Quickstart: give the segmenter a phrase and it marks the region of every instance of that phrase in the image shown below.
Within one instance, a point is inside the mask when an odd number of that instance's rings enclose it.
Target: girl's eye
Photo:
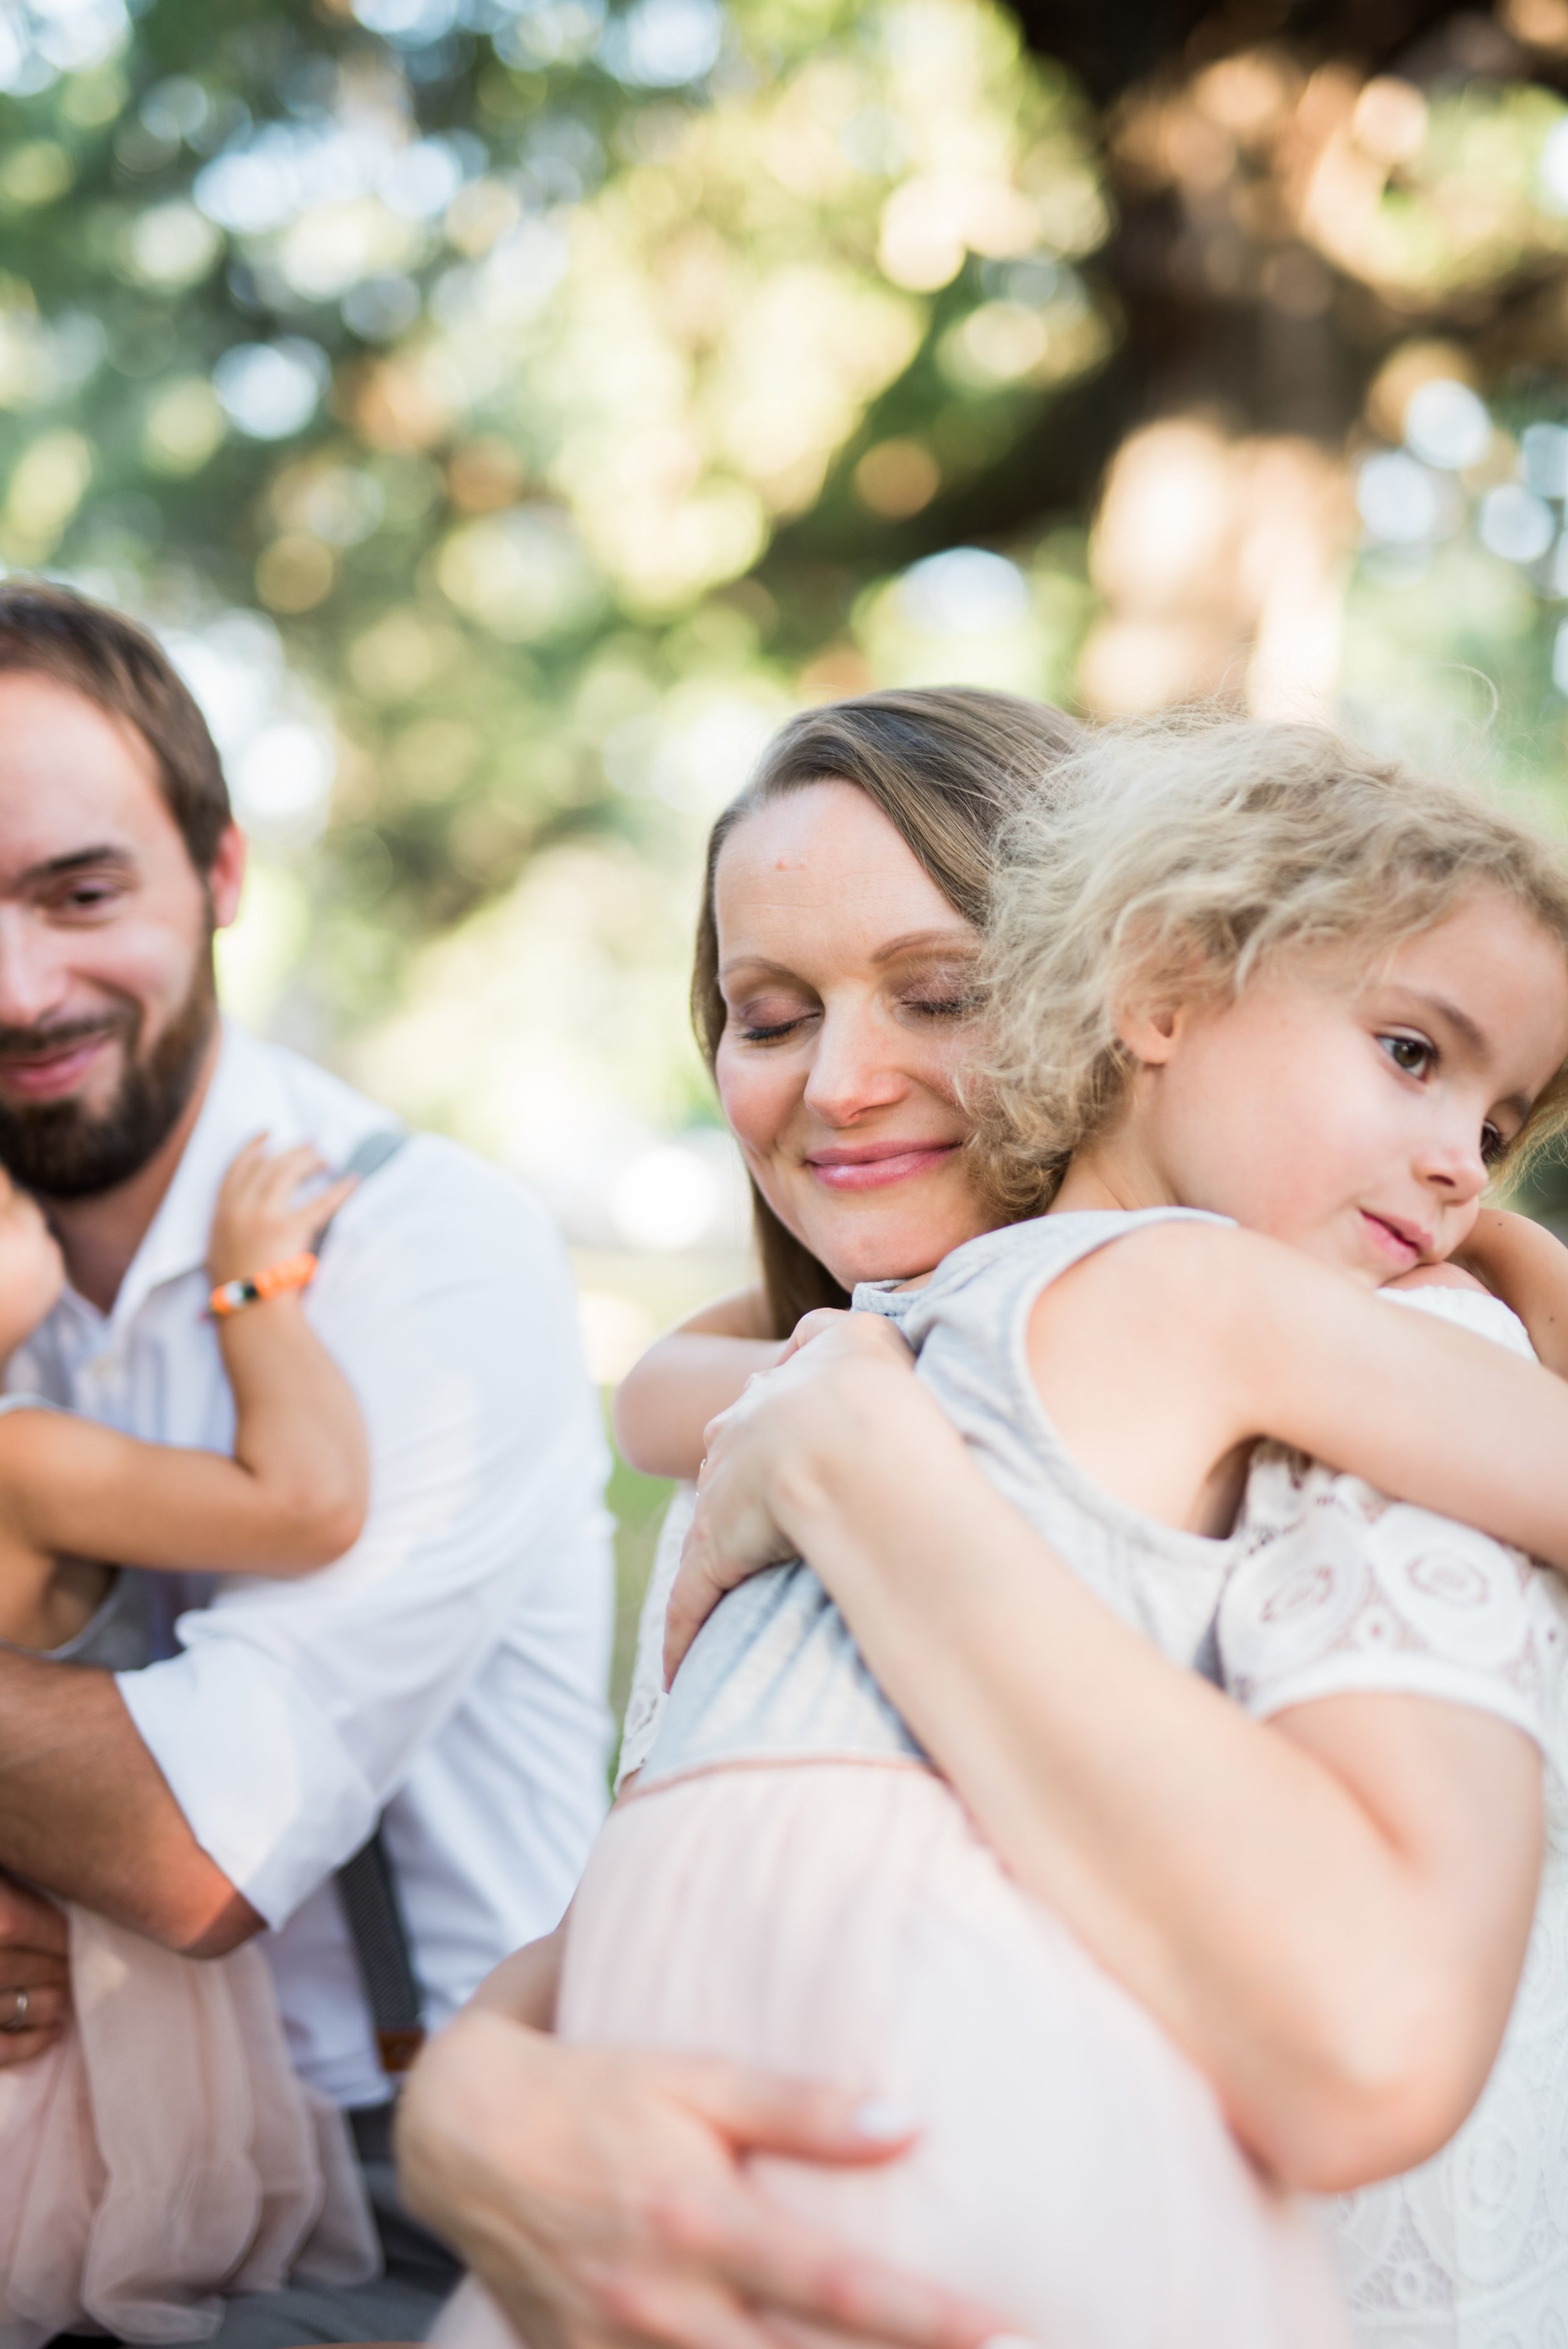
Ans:
[[[923,1017],[937,1019],[955,1019],[964,1016],[970,1008],[969,1000],[963,996],[921,997],[906,999],[906,1008]]]
[[[1393,1062],[1402,1072],[1415,1076],[1420,1076],[1429,1072],[1434,1058],[1433,1047],[1422,1039],[1414,1036],[1391,1034],[1377,1039]]]
[[[1482,1126],[1480,1143],[1480,1154],[1482,1163],[1489,1165],[1494,1164],[1502,1157],[1508,1145],[1504,1137],[1493,1124],[1489,1122]]]

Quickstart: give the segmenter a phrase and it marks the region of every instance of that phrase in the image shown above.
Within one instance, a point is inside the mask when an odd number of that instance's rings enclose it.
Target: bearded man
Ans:
[[[149,1575],[156,1661],[121,1673],[0,1651],[0,2064],[28,2060],[55,2039],[67,2007],[60,1897],[196,1957],[263,1935],[297,2070],[349,2112],[383,2234],[387,2275],[359,2291],[298,2290],[230,2302],[222,2348],[422,2335],[454,2274],[443,2250],[397,2209],[387,2139],[395,2048],[367,2001],[366,1971],[385,1957],[436,2026],[507,1952],[553,1926],[570,1896],[603,1810],[611,1582],[598,1412],[579,1358],[571,1281],[559,1244],[537,1208],[506,1178],[445,1140],[414,1135],[366,1180],[335,1221],[308,1309],[356,1391],[370,1436],[373,1500],[364,1536],[344,1560],[304,1580],[242,1582]],[[323,1071],[219,1018],[212,936],[236,915],[244,859],[212,740],[191,697],[155,643],[122,617],[52,586],[0,583],[0,1163],[42,1201],[65,1256],[67,1288],[5,1381],[145,1438],[228,1450],[233,1413],[205,1301],[207,1231],[220,1178],[242,1143],[263,1129],[276,1148],[308,1141],[332,1166],[384,1155],[387,1115]],[[377,1836],[373,1878],[387,1862],[407,1929],[365,1923],[363,1864],[346,1904],[335,1875]],[[396,1948],[366,1953],[366,1930],[392,1930]]]

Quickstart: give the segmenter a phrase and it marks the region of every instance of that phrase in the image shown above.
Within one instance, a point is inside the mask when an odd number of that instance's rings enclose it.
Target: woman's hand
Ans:
[[[217,1285],[251,1278],[313,1247],[325,1226],[356,1187],[357,1178],[352,1174],[299,1195],[326,1171],[325,1164],[312,1145],[301,1145],[275,1154],[268,1153],[266,1135],[258,1134],[243,1146],[228,1170],[220,1191],[209,1237],[208,1271]]]
[[[686,2349],[777,2349],[787,2329],[811,2327],[811,2339],[826,2345],[872,2339],[893,2349],[971,2349],[1006,2328],[995,2314],[861,2256],[792,2217],[750,2183],[746,2156],[758,2151],[836,2166],[880,2163],[906,2150],[914,2127],[841,2091],[717,2062],[562,2043],[492,2011],[468,2009],[421,2055],[401,2102],[397,2131],[400,2178],[409,2207],[457,2247],[531,2349],[639,2349],[658,2342]]]
[[[671,1681],[696,1633],[724,1593],[759,1569],[799,1556],[799,1540],[790,1528],[790,1491],[810,1478],[815,1462],[847,1440],[851,1426],[864,1427],[866,1415],[923,1408],[946,1423],[909,1376],[914,1359],[893,1324],[877,1314],[823,1311],[805,1317],[790,1342],[793,1350],[775,1370],[751,1381],[738,1402],[707,1426],[707,1454],[698,1478],[699,1504],[686,1542],[666,1618],[665,1657],[666,1681]]]

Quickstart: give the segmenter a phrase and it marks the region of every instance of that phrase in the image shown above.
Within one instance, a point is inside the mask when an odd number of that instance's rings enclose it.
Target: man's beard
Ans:
[[[66,1022],[34,1030],[0,1027],[0,1064],[5,1057],[41,1052],[82,1038],[119,1035],[125,1062],[118,1091],[106,1109],[95,1112],[71,1098],[18,1106],[0,1100],[0,1163],[19,1185],[48,1200],[77,1200],[114,1189],[141,1170],[167,1140],[190,1102],[216,1016],[216,996],[210,953],[201,955],[185,1000],[143,1058],[138,1055],[142,1017],[133,1010],[108,1019]]]

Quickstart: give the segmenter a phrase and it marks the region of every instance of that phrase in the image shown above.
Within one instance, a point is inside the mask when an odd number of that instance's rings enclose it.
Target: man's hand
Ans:
[[[55,1903],[0,1875],[0,2067],[24,2063],[44,2052],[57,2040],[69,2013],[68,1938],[66,1918]],[[21,2029],[13,2027],[18,2014],[23,2018]]]
[[[1002,2318],[941,2288],[903,2275],[824,2236],[769,2200],[748,2178],[745,2156],[761,2151],[836,2166],[882,2162],[906,2151],[914,2130],[842,2091],[713,2061],[565,2043],[526,2029],[499,2012],[469,2009],[433,2042],[413,2071],[397,2122],[400,2176],[408,2205],[457,2247],[532,2349],[779,2349],[779,2338],[810,2336],[824,2349],[872,2339],[885,2349],[971,2349],[1008,2328]]]
[[[909,1377],[914,1357],[893,1324],[880,1315],[822,1310],[804,1318],[778,1367],[751,1380],[738,1402],[709,1423],[705,1435],[707,1453],[698,1479],[699,1501],[667,1609],[664,1656],[667,1685],[707,1616],[727,1591],[759,1569],[799,1557],[799,1544],[786,1524],[788,1488],[810,1477],[816,1447],[836,1444],[875,1394],[936,1411]]]

